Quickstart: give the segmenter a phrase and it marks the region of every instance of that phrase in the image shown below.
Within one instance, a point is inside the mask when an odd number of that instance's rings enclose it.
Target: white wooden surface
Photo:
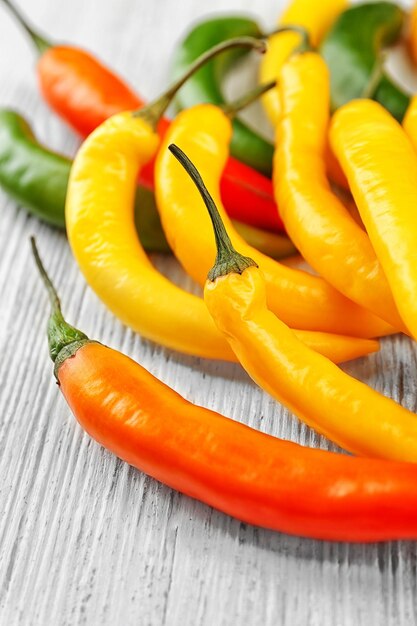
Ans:
[[[59,287],[67,318],[98,340],[125,351],[191,400],[217,410],[267,432],[313,446],[332,447],[256,388],[238,366],[212,363],[175,354],[141,340],[110,315],[85,284],[72,258],[64,236],[38,223],[0,193],[0,625],[26,625],[191,625],[285,626],[410,625],[417,623],[416,543],[395,543],[369,546],[322,543],[282,535],[247,526],[168,489],[116,459],[85,435],[74,419],[54,383],[45,338],[47,300],[30,258],[28,236],[35,232],[43,258]],[[168,79],[168,61],[175,42],[193,20],[212,11],[255,10],[265,25],[272,25],[279,10],[280,1],[212,0],[209,6],[201,0],[113,0],[21,0],[20,5],[53,38],[86,46],[127,77],[147,98],[157,94]],[[44,105],[35,86],[33,50],[5,10],[0,5],[0,105],[14,106],[29,117],[43,141],[68,154],[73,154],[78,141]],[[403,338],[386,339],[380,354],[346,367],[349,372],[416,410],[416,348]],[[172,260],[156,259],[158,265],[183,284],[192,287]]]

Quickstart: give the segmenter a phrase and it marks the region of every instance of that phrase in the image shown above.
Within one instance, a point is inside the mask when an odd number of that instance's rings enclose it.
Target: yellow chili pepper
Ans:
[[[147,338],[182,352],[208,358],[236,360],[232,351],[213,323],[201,298],[192,295],[175,286],[154,268],[145,253],[137,236],[134,220],[134,196],[139,169],[154,156],[160,140],[154,129],[156,119],[167,103],[165,98],[157,104],[155,114],[151,108],[142,110],[142,116],[129,112],[116,115],[105,122],[88,137],[77,154],[70,176],[66,210],[66,222],[69,241],[77,261],[87,281],[104,303],[126,324]],[[344,361],[379,349],[377,342],[330,335],[302,333],[298,336],[337,361]]]
[[[330,80],[327,65],[319,54],[311,52],[294,55],[284,66],[279,77],[278,85],[281,107],[276,129],[276,145],[273,176],[275,197],[287,231],[302,255],[318,273],[343,294],[386,320],[397,328],[406,330],[397,310],[386,278],[367,235],[355,221],[331,189],[326,176],[325,152],[328,136],[330,101]]]
[[[346,0],[321,0],[317,2],[310,0],[292,0],[278,20],[278,26],[295,25],[303,27],[308,31],[312,45],[317,46],[326,32],[338,16],[350,3]],[[260,79],[262,83],[277,79],[282,67],[290,55],[300,43],[300,36],[294,33],[278,33],[268,38],[268,50],[261,60],[260,71]],[[271,123],[275,126],[280,110],[279,98],[277,92],[271,91],[264,95],[262,100]]]
[[[415,339],[417,335],[417,211],[417,156],[410,141],[397,121],[379,104],[370,100],[359,100],[351,102],[339,109],[333,117],[330,132],[332,146],[346,174],[356,203],[372,244],[387,278],[402,319]]]
[[[268,302],[271,309],[293,328],[322,331],[364,337],[376,336],[392,332],[391,327],[343,296],[322,279],[302,271],[286,267],[260,253],[248,245],[236,233],[221,204],[219,189],[220,177],[228,155],[228,148],[232,129],[229,117],[215,105],[206,104],[197,106],[180,113],[170,126],[163,139],[155,167],[155,188],[157,203],[165,233],[172,249],[185,270],[198,282],[203,285],[215,251],[209,217],[198,202],[198,193],[181,167],[167,152],[166,147],[171,143],[176,143],[189,155],[206,177],[208,186],[215,199],[235,246],[254,259],[262,268],[267,282]]]
[[[417,96],[414,96],[411,100],[405,116],[403,122],[403,127],[405,131],[412,143],[415,149],[417,149]],[[416,43],[417,46],[417,40]]]
[[[187,170],[200,191],[211,217],[214,229],[217,251],[216,263],[210,272],[205,287],[204,297],[209,310],[219,329],[227,339],[245,370],[261,387],[284,404],[310,426],[351,452],[376,457],[417,462],[417,420],[414,414],[349,376],[328,360],[307,347],[297,339],[293,332],[267,308],[265,282],[262,274],[253,260],[236,252],[214,203],[195,167],[178,147],[171,146],[171,150]]]

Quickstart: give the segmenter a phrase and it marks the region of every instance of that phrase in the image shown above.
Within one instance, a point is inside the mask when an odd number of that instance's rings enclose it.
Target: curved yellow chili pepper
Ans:
[[[359,211],[372,243],[389,283],[402,319],[413,336],[417,338],[417,213],[414,208],[417,204],[417,156],[410,141],[397,121],[379,104],[370,100],[357,100],[349,103],[337,111],[333,118],[330,133],[332,146],[346,174]]]
[[[236,357],[212,321],[202,299],[186,292],[174,285],[152,266],[138,239],[134,219],[134,196],[139,168],[153,157],[160,139],[147,123],[128,112],[110,118],[88,137],[77,155],[71,172],[66,209],[66,219],[68,238],[76,259],[87,281],[100,298],[116,316],[142,336],[184,353],[210,358],[234,361]],[[300,339],[337,362],[342,362],[376,351],[379,343],[370,340],[319,333],[296,331]]]
[[[140,167],[151,160],[159,144],[159,137],[146,122],[129,113],[115,115],[105,122],[88,137],[77,154],[70,176],[66,208],[66,224],[69,241],[75,257],[88,283],[113,313],[126,324],[147,338],[179,351],[209,358],[233,360],[232,354],[210,320],[202,299],[187,293],[174,285],[152,266],[138,239],[134,223],[133,196]]]
[[[417,420],[414,414],[345,373],[335,365],[300,342],[289,328],[267,309],[266,303],[265,282],[259,269],[251,267],[241,274],[233,273],[206,283],[204,295],[207,306],[217,325],[227,339],[244,368],[257,384],[283,404],[306,423],[348,451],[361,455],[406,461],[417,462]]]
[[[281,107],[276,129],[276,145],[273,176],[275,195],[286,230],[302,255],[321,276],[347,297],[370,310],[398,328],[406,330],[397,310],[386,278],[367,235],[355,221],[331,189],[326,176],[325,151],[328,135],[330,100],[329,72],[325,61],[315,52],[294,55],[284,66],[281,72],[278,85]]]
[[[216,262],[209,275],[204,292],[205,302],[219,329],[227,339],[245,370],[261,387],[284,404],[305,422],[349,451],[359,454],[405,461],[417,462],[417,420],[414,414],[345,373],[327,359],[308,348],[296,338],[295,334],[267,308],[266,286],[262,273],[251,259],[238,253],[232,245],[215,204],[193,164],[176,146],[171,146],[171,150],[187,170],[199,189],[210,214],[214,228],[217,252]]]
[[[308,31],[312,46],[318,45],[323,36],[338,16],[350,3],[346,0],[320,0],[316,3],[312,0],[292,0],[278,20],[278,26],[295,25],[303,27]],[[261,61],[260,68],[260,79],[262,83],[277,79],[282,67],[290,55],[300,43],[300,36],[294,33],[279,33],[268,38],[268,49]],[[280,110],[279,98],[277,92],[273,90],[263,96],[262,101],[271,123],[275,126]]]
[[[209,218],[198,200],[198,193],[181,167],[170,155],[166,148],[170,143],[176,143],[189,155],[206,177],[208,187],[214,196],[235,245],[257,261],[263,270],[267,281],[269,307],[292,327],[308,330],[317,330],[355,336],[378,336],[392,331],[391,327],[340,294],[322,279],[305,272],[286,267],[260,253],[248,245],[236,233],[221,204],[219,189],[219,181],[228,153],[228,147],[231,135],[231,124],[229,118],[217,107],[208,104],[194,107],[179,114],[164,136],[155,166],[156,198],[166,236],[173,251],[187,272],[200,284],[204,284],[215,250]]]

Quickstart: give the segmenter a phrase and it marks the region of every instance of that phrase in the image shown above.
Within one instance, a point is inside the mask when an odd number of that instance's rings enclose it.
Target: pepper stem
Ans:
[[[40,56],[48,50],[53,45],[45,39],[36,32],[28,23],[21,13],[13,3],[9,0],[2,0],[3,4],[5,4],[17,20],[21,26],[26,32],[30,38],[37,49]]]
[[[300,35],[302,39],[301,44],[295,48],[294,53],[300,53],[309,51],[313,51],[313,47],[310,39],[310,35],[307,29],[299,25],[295,24],[290,24],[283,26],[279,27],[268,33],[263,35],[266,39],[267,38],[283,33],[290,32]]]
[[[154,128],[155,128],[176,94],[186,81],[204,65],[218,55],[230,49],[240,47],[253,49],[261,53],[266,52],[266,45],[265,41],[250,37],[240,37],[225,41],[215,46],[200,56],[174,84],[161,96],[153,102],[133,113],[134,117],[140,117],[144,119]]]
[[[213,227],[216,242],[217,252],[215,263],[208,275],[208,279],[213,282],[218,278],[233,273],[241,274],[248,268],[253,266],[257,268],[257,264],[250,258],[242,255],[236,251],[230,239],[218,210],[212,197],[206,187],[198,171],[194,165],[182,150],[174,144],[170,144],[168,148],[180,163],[186,171],[195,184],[208,210]]]
[[[83,333],[66,322],[62,314],[60,301],[56,290],[44,267],[39,255],[35,239],[35,237],[30,238],[33,256],[41,277],[49,296],[51,307],[51,312],[47,329],[48,340],[50,356],[53,362],[61,364],[64,360],[70,356],[80,347],[89,341],[88,337]],[[66,358],[62,358],[63,353]]]
[[[220,107],[223,111],[228,117],[232,118],[240,111],[253,103],[257,100],[264,94],[273,88],[277,85],[277,81],[274,80],[259,86],[232,102],[225,104]]]
[[[372,70],[370,78],[361,95],[361,98],[368,99],[372,99],[375,95],[377,89],[384,75],[384,66],[386,55],[382,53],[377,59]]]

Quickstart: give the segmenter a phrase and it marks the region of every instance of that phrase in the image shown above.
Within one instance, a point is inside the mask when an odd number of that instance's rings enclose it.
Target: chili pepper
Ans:
[[[178,163],[170,157],[167,147],[170,143],[177,143],[203,171],[223,218],[227,219],[219,197],[219,183],[221,172],[228,155],[228,145],[232,132],[230,119],[220,108],[206,103],[184,111],[177,116],[163,139],[156,163],[156,191],[157,204],[164,230],[172,250],[187,272],[202,285],[215,252],[208,215],[198,203],[198,193]],[[390,331],[386,324],[340,294],[322,279],[305,272],[286,267],[262,255],[245,243],[235,232],[228,219],[226,223],[234,244],[258,262],[265,274],[268,287],[268,301],[271,309],[292,327],[360,336],[376,336]]]
[[[397,120],[402,120],[410,99],[385,71],[383,67],[383,52],[384,48],[395,43],[400,39],[404,24],[404,11],[396,4],[389,2],[372,2],[352,7],[342,13],[331,29],[324,38],[320,50],[330,69],[331,77],[331,96],[332,108],[336,109],[353,99],[368,96],[381,103]]]
[[[348,0],[320,0],[320,2],[313,2],[309,0],[292,0],[278,20],[278,27],[290,24],[296,24],[304,28],[308,31],[311,44],[317,46],[326,32],[348,4]],[[260,79],[262,83],[277,79],[282,67],[290,55],[300,45],[300,34],[290,32],[282,34],[273,34],[268,40],[268,49],[260,63]],[[274,126],[278,118],[280,108],[278,94],[275,90],[264,95],[262,99],[267,115]]]
[[[39,144],[26,120],[16,112],[0,108],[0,186],[21,205],[29,211],[50,225],[61,228],[65,228],[65,200],[70,170],[72,163],[68,158],[51,151]],[[170,249],[162,230],[153,195],[145,188],[137,187],[135,201],[135,218],[139,237],[145,249],[152,252],[169,252]]]
[[[16,112],[0,108],[0,186],[22,206],[48,224],[61,228],[65,228],[65,199],[69,175],[72,161],[50,150],[38,143],[27,121]],[[169,253],[170,249],[163,232],[153,193],[144,187],[138,186],[136,190],[135,203],[135,219],[137,231],[143,247],[150,252]],[[290,240],[285,236],[262,230],[234,221],[236,227],[246,241],[266,254],[277,259],[285,258],[297,252]]]
[[[274,160],[274,183],[276,196],[287,231],[306,260],[318,273],[343,294],[383,318],[396,327],[406,331],[393,299],[389,285],[366,232],[358,225],[331,189],[326,176],[325,153],[328,138],[329,116],[329,72],[326,64],[320,55],[313,51],[293,56],[283,67],[279,78],[280,114],[276,129],[276,150]]]
[[[333,148],[347,176],[354,198],[370,239],[389,283],[401,317],[413,336],[417,338],[417,305],[415,297],[417,285],[417,219],[411,209],[417,201],[417,156],[410,141],[397,121],[378,103],[368,100],[357,100],[347,104],[336,112],[331,125],[330,135]]]
[[[55,46],[48,42],[31,28],[9,0],[2,0],[12,11],[33,41],[40,56],[37,66],[38,81],[43,97],[53,110],[84,138],[106,119],[114,114],[128,110],[134,110],[144,106],[144,101],[131,88],[88,52],[72,46]],[[284,230],[274,201],[271,181],[260,173],[230,157],[223,173],[221,186],[224,203],[231,217],[259,228],[271,230]],[[153,160],[141,171],[141,184],[152,190],[154,185]],[[162,136],[169,123],[168,119],[162,118],[157,129]]]
[[[173,75],[180,76],[198,56],[214,45],[237,36],[247,36],[260,37],[264,36],[258,24],[252,19],[236,15],[210,18],[196,24],[179,44],[173,59]],[[209,103],[220,105],[225,103],[221,85],[225,75],[236,62],[241,59],[244,53],[242,49],[231,50],[220,58],[215,59],[192,77],[177,96],[176,101],[180,109],[188,108],[200,103]],[[236,117],[233,122],[233,133],[230,152],[235,157],[241,161],[269,176],[272,172],[273,146],[250,127]]]
[[[81,269],[88,282],[106,304],[122,321],[147,338],[179,351],[204,357],[234,360],[234,355],[215,327],[201,299],[176,287],[154,269],[138,242],[132,219],[132,201],[137,173],[141,165],[152,156],[158,145],[159,137],[152,129],[152,117],[157,117],[170,98],[164,96],[153,105],[134,114],[128,112],[114,116],[105,122],[88,137],[77,155],[71,173],[67,197],[66,216],[69,241]],[[336,360],[343,360],[376,350],[378,346],[373,342],[362,343],[356,339],[323,334],[319,336],[301,333],[301,337]]]
[[[214,229],[217,254],[215,265],[209,272],[204,294],[206,304],[219,330],[224,334],[243,367],[259,385],[316,430],[351,452],[388,459],[417,462],[417,420],[414,414],[345,373],[327,359],[305,346],[284,323],[266,307],[266,282],[255,261],[237,252],[230,239],[214,201],[193,164],[177,146],[171,145],[169,149],[185,169],[203,198]]]
[[[49,348],[59,386],[75,417],[91,437],[123,460],[174,489],[249,523],[289,533],[322,539],[353,541],[371,541],[417,537],[417,465],[355,458],[307,448],[269,436],[207,409],[193,405],[123,354],[88,339],[86,335],[68,324],[63,317],[58,296],[42,265],[33,242],[35,258],[50,297],[52,310],[48,325]]]

